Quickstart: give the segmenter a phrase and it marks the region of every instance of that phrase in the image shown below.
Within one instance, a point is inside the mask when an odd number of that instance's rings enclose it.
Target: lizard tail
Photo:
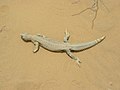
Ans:
[[[84,43],[76,44],[71,45],[71,50],[74,51],[81,51],[92,47],[96,45],[105,39],[105,36],[102,37],[93,41]]]

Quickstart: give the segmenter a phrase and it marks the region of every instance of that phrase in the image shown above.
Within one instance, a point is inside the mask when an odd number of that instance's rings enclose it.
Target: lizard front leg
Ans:
[[[39,50],[39,46],[40,44],[38,42],[34,41],[32,41],[34,45],[34,48],[33,53],[35,53]]]
[[[70,37],[70,35],[67,31],[67,28],[65,32],[64,42],[67,43]]]
[[[66,50],[67,55],[71,58],[76,61],[79,66],[81,62],[79,58],[73,55],[73,54],[70,50]]]

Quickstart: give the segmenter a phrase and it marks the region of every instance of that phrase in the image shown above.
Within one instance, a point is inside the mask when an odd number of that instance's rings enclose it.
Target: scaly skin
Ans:
[[[38,51],[40,46],[50,51],[56,52],[60,52],[61,51],[66,52],[69,57],[76,61],[79,66],[81,62],[80,62],[79,58],[73,55],[72,51],[81,51],[89,48],[94,46],[99,43],[106,38],[105,37],[105,36],[102,37],[93,41],[84,43],[76,44],[72,44],[68,43],[68,42],[70,35],[67,31],[66,29],[65,34],[64,41],[62,42],[54,40],[43,35],[37,34],[39,35],[32,35],[25,33],[21,34],[21,38],[25,41],[28,42],[32,42],[35,46],[34,50],[32,51],[35,53]]]

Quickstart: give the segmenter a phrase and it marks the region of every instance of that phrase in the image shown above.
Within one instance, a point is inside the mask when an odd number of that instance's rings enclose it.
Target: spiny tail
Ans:
[[[104,36],[100,38],[90,42],[83,43],[71,45],[71,50],[74,51],[81,51],[92,47],[99,43],[105,39],[105,36]]]

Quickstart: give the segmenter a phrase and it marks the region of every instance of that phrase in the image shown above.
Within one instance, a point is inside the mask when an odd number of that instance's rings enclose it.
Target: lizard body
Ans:
[[[35,46],[34,50],[33,51],[34,53],[38,51],[40,46],[50,51],[56,52],[60,52],[61,51],[66,52],[69,57],[73,59],[79,64],[81,63],[78,57],[74,56],[72,52],[72,51],[76,52],[74,51],[81,51],[89,48],[94,46],[99,43],[106,38],[105,37],[105,36],[102,37],[93,41],[89,42],[74,44],[72,44],[68,43],[68,42],[70,35],[66,30],[65,34],[64,41],[62,42],[55,40],[54,40],[43,35],[32,35],[25,33],[21,34],[21,38],[25,41],[28,42],[32,42]]]

